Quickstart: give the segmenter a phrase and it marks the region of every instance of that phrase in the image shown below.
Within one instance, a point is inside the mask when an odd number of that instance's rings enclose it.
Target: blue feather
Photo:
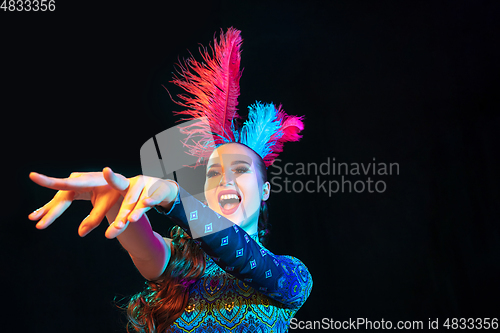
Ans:
[[[276,141],[272,141],[270,140],[273,135],[278,133],[276,139],[282,136],[283,133],[280,133],[281,123],[277,118],[278,113],[273,103],[265,104],[255,101],[257,102],[249,107],[249,111],[248,120],[245,121],[239,136],[239,142],[245,144],[259,154],[263,158],[268,154],[272,152],[272,147]]]

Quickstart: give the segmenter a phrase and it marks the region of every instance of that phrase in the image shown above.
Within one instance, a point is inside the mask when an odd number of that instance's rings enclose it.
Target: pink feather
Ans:
[[[240,31],[231,27],[225,35],[221,30],[219,42],[214,37],[214,48],[210,46],[212,55],[203,46],[200,52],[204,61],[200,63],[192,57],[185,60],[183,64],[179,64],[178,76],[174,75],[173,83],[184,89],[189,95],[182,94],[176,95],[184,101],[175,103],[188,108],[186,110],[173,113],[188,116],[182,120],[200,119],[197,123],[182,128],[182,132],[188,135],[184,143],[189,149],[192,156],[207,157],[211,152],[207,147],[223,143],[225,140],[234,141],[234,136],[231,130],[231,123],[233,119],[241,118],[237,112],[238,98],[240,91],[239,82],[242,72],[240,68],[241,53],[240,49],[242,41]],[[223,137],[213,136],[211,132]],[[192,138],[192,144],[186,143]]]
[[[303,122],[304,116],[297,116],[287,115],[281,108],[280,104],[277,109],[278,111],[277,119],[281,122],[281,127],[280,131],[271,137],[271,141],[276,141],[272,147],[272,152],[267,155],[263,158],[266,165],[268,167],[273,164],[275,160],[283,150],[284,142],[294,142],[299,141],[303,136],[299,134],[304,128],[304,124]],[[279,136],[281,133],[281,137]]]

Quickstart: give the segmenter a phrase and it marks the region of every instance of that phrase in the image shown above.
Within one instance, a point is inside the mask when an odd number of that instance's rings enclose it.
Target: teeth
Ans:
[[[239,197],[235,194],[225,194],[227,195],[223,195],[219,198],[222,200],[231,199],[239,199]]]

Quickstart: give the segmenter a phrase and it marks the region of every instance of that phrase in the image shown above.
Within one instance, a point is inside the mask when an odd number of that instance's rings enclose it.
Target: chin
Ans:
[[[243,218],[239,216],[241,215],[239,214],[234,214],[226,215],[222,213],[218,213],[228,219],[235,224],[239,226],[243,223]]]

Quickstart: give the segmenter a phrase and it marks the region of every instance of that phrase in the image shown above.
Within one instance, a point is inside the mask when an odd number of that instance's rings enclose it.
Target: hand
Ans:
[[[177,195],[178,191],[178,187],[175,182],[147,176],[140,175],[129,179],[129,187],[128,187],[119,211],[114,222],[116,228],[126,228],[128,222],[136,222],[148,211],[156,205],[160,205],[167,209],[171,206]],[[123,186],[119,178],[114,176],[114,173],[105,173],[105,177],[109,185],[119,192]],[[106,237],[110,238],[115,237],[120,233],[114,234],[108,233],[109,229],[106,233]]]
[[[100,224],[106,214],[113,206],[120,205],[122,196],[125,196],[129,182],[124,176],[113,173],[114,181],[114,187],[111,187],[103,176],[113,172],[108,168],[104,172],[72,173],[69,178],[63,179],[49,177],[33,172],[29,176],[31,180],[40,185],[49,188],[58,190],[53,199],[45,205],[29,215],[29,219],[35,221],[41,220],[35,225],[39,229],[45,229],[55,221],[71,204],[75,200],[91,200],[94,207],[88,216],[81,222],[78,232],[82,238],[86,235]]]
[[[138,176],[128,179],[121,175],[115,173],[109,168],[104,168],[102,173],[98,172],[82,173],[72,173],[69,178],[61,179],[49,177],[36,173],[31,173],[30,178],[39,185],[50,188],[59,190],[53,199],[43,207],[29,215],[30,220],[37,220],[42,219],[37,225],[38,230],[46,228],[70,206],[73,200],[84,199],[92,201],[94,207],[89,216],[80,224],[79,233],[82,237],[98,226],[108,211],[121,205],[115,220],[106,231],[106,237],[111,239],[121,234],[126,228],[129,222],[136,222],[150,209],[156,205],[161,205],[168,209],[177,194],[177,185],[173,182],[152,177]],[[120,196],[124,197],[122,202]]]

